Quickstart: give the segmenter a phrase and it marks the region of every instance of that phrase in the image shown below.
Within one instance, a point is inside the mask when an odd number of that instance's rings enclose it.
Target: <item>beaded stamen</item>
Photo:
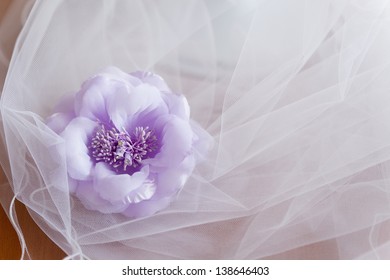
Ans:
[[[122,167],[125,172],[128,166],[137,167],[142,163],[142,160],[148,158],[149,154],[157,150],[157,138],[152,130],[148,126],[144,127],[136,127],[134,132],[131,136],[125,129],[121,132],[114,127],[108,130],[102,123],[96,132],[90,143],[90,147],[92,150],[92,157],[98,162],[105,162],[112,166],[117,170]]]

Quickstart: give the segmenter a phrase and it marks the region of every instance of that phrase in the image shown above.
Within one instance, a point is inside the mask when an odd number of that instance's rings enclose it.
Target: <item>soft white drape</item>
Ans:
[[[337,258],[344,259],[367,258],[390,258],[390,1],[299,0],[241,1],[214,0],[164,1],[45,0],[36,1],[22,29],[13,53],[1,98],[4,151],[2,165],[11,181],[11,194],[1,196],[3,205],[8,205],[13,194],[27,206],[39,226],[72,258],[112,259],[177,259]],[[110,64],[127,71],[148,70],[160,74],[175,91],[183,93],[189,100],[192,117],[211,133],[217,143],[207,161],[196,169],[176,201],[166,209],[150,217],[132,220],[120,215],[106,215],[86,210],[69,192],[63,140],[45,125],[45,119],[62,96],[79,88],[82,81]],[[1,193],[7,193],[10,187],[4,186]]]

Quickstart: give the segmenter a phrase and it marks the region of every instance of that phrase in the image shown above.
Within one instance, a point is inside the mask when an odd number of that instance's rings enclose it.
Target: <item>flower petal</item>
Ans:
[[[87,143],[88,139],[88,135],[92,133],[96,127],[96,123],[86,118],[79,117],[72,120],[65,129],[60,135],[64,139],[66,147],[66,152],[68,172],[69,176],[74,179],[81,180],[85,180],[89,178],[93,164],[91,159],[88,153]]]
[[[75,110],[76,114],[82,116],[95,120],[97,119],[103,122],[109,122],[109,117],[107,114],[106,106],[107,98],[112,97],[117,99],[117,92],[129,92],[133,91],[133,88],[142,84],[139,79],[128,74],[115,67],[108,67],[98,75],[95,76],[84,82],[80,90],[75,97]]]
[[[192,156],[187,156],[183,162],[177,167],[168,169],[161,171],[158,175],[157,183],[158,187],[156,194],[160,196],[167,196],[172,195],[178,192],[184,185],[192,172],[195,165],[195,158]]]
[[[71,120],[74,118],[74,115],[73,115],[69,113],[55,113],[47,119],[46,123],[52,130],[58,134],[62,133]]]
[[[107,101],[106,108],[109,118],[118,130],[120,130],[125,127],[128,117],[135,113],[138,105],[136,102],[132,102],[131,93],[132,89],[128,87],[122,87],[117,88],[115,93],[107,97]]]
[[[184,120],[189,121],[190,113],[190,108],[187,99],[182,95],[178,95],[171,93],[162,93],[162,96],[169,109],[169,113],[177,116],[183,119]]]
[[[69,192],[71,193],[75,193],[78,186],[79,181],[72,178],[68,176],[68,182]]]
[[[160,106],[165,106],[165,105],[161,96],[160,92],[154,87],[147,84],[141,84],[135,88],[134,92],[132,96],[132,102],[139,101],[137,111],[133,112],[142,111],[146,109],[150,110],[156,108]]]
[[[157,89],[147,84],[143,84],[138,86],[131,90],[126,88],[118,88],[116,93],[107,97],[107,111],[110,118],[116,127],[116,128],[120,130],[125,127],[127,127],[129,122],[140,112],[144,113],[152,110],[159,107],[165,108],[165,112],[169,112],[168,111],[165,104],[162,99],[160,94]]]
[[[59,103],[58,104],[54,109],[55,112],[62,113],[68,113],[72,115],[75,115],[74,106],[75,97],[74,94],[67,94],[61,98]]]
[[[163,127],[161,135],[161,146],[160,151],[155,157],[151,159],[147,159],[145,162],[149,164],[153,167],[163,167],[176,166],[185,159],[185,157],[192,153],[192,149],[193,133],[189,123],[178,117],[173,115],[167,115],[169,116],[164,116],[157,120],[155,126],[158,127]]]
[[[142,81],[137,77],[127,73],[123,71],[117,67],[111,66],[109,66],[102,70],[97,76],[103,76],[111,80],[130,85],[135,86],[142,84]]]
[[[137,218],[144,217],[152,215],[161,210],[167,207],[170,203],[172,199],[171,197],[161,197],[163,198],[158,198],[147,200],[145,200],[135,204],[131,204],[121,213],[129,217]]]
[[[190,112],[190,108],[186,98],[182,95],[172,93],[170,89],[162,78],[162,77],[151,72],[146,72],[138,71],[130,74],[138,78],[143,82],[148,84],[158,89],[161,93],[162,97],[164,101],[167,105],[169,109],[170,114],[176,115],[186,120],[189,120]]]
[[[82,116],[93,120],[108,121],[108,117],[106,113],[105,102],[105,97],[111,94],[112,88],[111,82],[107,78],[98,76],[84,82],[80,91],[76,94],[75,99],[75,111],[78,116]]]
[[[86,208],[90,210],[97,210],[103,213],[119,213],[123,211],[127,208],[127,204],[123,202],[124,203],[118,202],[113,204],[99,196],[99,195],[94,189],[92,181],[81,181],[78,185],[76,192],[77,196]]]
[[[128,195],[126,196],[126,200],[130,203],[138,203],[142,201],[150,199],[156,192],[157,188],[156,184],[154,181],[150,180],[146,180],[137,190],[133,191]]]
[[[150,85],[157,88],[159,90],[165,92],[170,92],[170,90],[169,88],[161,76],[155,74],[151,72],[150,72],[137,71],[130,74],[131,75],[140,79],[141,81]]]
[[[55,111],[56,113],[49,117],[46,122],[49,127],[58,134],[60,134],[65,128],[74,117],[75,119],[74,104],[74,96],[72,93],[71,95],[67,95],[61,98],[61,99],[59,103],[55,108],[54,112]]]
[[[139,188],[143,185],[149,174],[149,167],[147,166],[143,167],[140,171],[136,172],[132,175],[126,174],[118,174],[108,168],[105,163],[97,163],[95,168],[94,189],[102,198],[114,203],[119,201],[123,201],[132,202],[127,199],[127,197],[132,191],[137,192]],[[142,188],[140,190],[144,191]]]

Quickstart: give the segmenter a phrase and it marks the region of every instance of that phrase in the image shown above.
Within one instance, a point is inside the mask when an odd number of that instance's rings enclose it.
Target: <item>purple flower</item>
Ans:
[[[196,163],[205,155],[210,143],[210,135],[190,120],[190,109],[185,97],[172,93],[162,78],[150,72],[138,72],[127,74],[116,68],[111,67],[84,82],[80,90],[74,95],[64,98],[57,107],[56,113],[49,117],[47,124],[64,139],[66,147],[66,157],[70,192],[74,193],[86,208],[104,213],[121,213],[132,218],[150,215],[168,206],[172,200],[183,186],[192,172]]]

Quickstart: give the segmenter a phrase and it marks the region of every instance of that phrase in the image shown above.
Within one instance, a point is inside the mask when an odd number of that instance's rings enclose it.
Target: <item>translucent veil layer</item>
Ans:
[[[35,2],[16,44],[1,97],[3,136],[7,157],[2,158],[2,165],[11,181],[12,195],[26,205],[33,218],[48,236],[67,253],[68,258],[115,259],[182,259],[333,258],[349,259],[360,258],[390,258],[390,7],[388,1],[308,1],[304,0],[236,1],[218,0],[170,1],[105,1],[48,0]],[[207,161],[197,168],[175,201],[166,209],[150,217],[132,220],[118,214],[103,214],[87,210],[69,192],[63,140],[45,125],[45,118],[50,115],[54,106],[63,95],[77,90],[85,79],[109,65],[114,65],[126,71],[149,70],[161,75],[174,91],[183,93],[189,100],[192,118],[201,124],[215,139],[215,145]],[[2,204],[8,205],[11,196],[2,195]],[[17,222],[10,204],[10,216]]]

